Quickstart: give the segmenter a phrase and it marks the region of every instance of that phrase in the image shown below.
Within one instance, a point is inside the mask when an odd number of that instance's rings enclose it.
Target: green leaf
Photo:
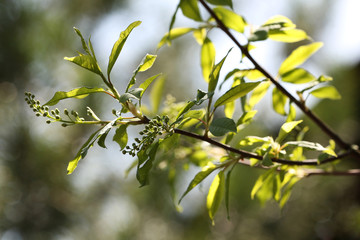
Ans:
[[[281,76],[282,80],[282,81],[291,83],[296,84],[301,84],[310,82],[316,80],[315,76],[314,76],[310,73],[304,69],[300,68],[296,68],[294,69],[289,71],[285,73]]]
[[[117,128],[115,133],[113,137],[113,141],[117,142],[119,145],[121,150],[123,150],[126,146],[128,141],[128,137],[127,130],[128,124],[122,124]]]
[[[203,167],[201,171],[197,173],[188,186],[186,190],[183,194],[179,200],[179,205],[181,201],[194,187],[195,187],[200,183],[210,174],[216,169],[219,167],[210,162],[207,166]]]
[[[287,122],[282,125],[279,133],[278,136],[275,141],[279,143],[284,140],[284,139],[296,126],[302,122],[302,120],[298,120],[300,121],[295,121]]]
[[[207,197],[207,207],[209,216],[212,221],[213,221],[215,215],[219,207],[224,195],[225,191],[225,180],[224,171],[220,171],[215,177],[209,189],[209,191]]]
[[[215,48],[213,44],[209,38],[205,38],[201,48],[201,64],[203,76],[206,82],[210,82],[209,81],[210,74],[215,62]]]
[[[286,115],[285,106],[287,102],[288,98],[288,97],[284,95],[281,91],[276,88],[274,88],[272,94],[273,109],[279,114],[284,115]]]
[[[230,6],[228,7],[233,8],[232,0],[205,0],[209,3],[215,5],[221,5]]]
[[[326,148],[321,145],[321,144],[313,142],[305,141],[291,141],[284,143],[287,145],[291,145],[307,149],[324,152],[332,156],[337,156],[335,152],[330,148]],[[332,151],[329,151],[330,150]]]
[[[291,43],[296,42],[303,40],[308,39],[308,37],[305,31],[298,29],[286,29],[282,30],[275,30],[271,31],[271,29],[268,34],[269,39],[276,41]]]
[[[136,76],[138,72],[143,72],[147,70],[152,67],[153,63],[155,62],[157,55],[155,55],[147,54],[142,60],[142,61],[135,71],[134,72],[131,79],[128,84],[126,89],[125,92],[129,92],[127,91],[135,84],[136,80]]]
[[[80,30],[75,27],[73,28],[77,35],[80,37],[83,49],[87,54],[91,56],[91,54],[87,45],[83,37],[81,32],[80,31]]]
[[[250,97],[248,103],[249,108],[252,109],[253,109],[256,104],[264,97],[267,92],[268,89],[271,84],[270,81],[267,81],[260,84],[260,85],[255,88]]]
[[[100,129],[94,132],[82,146],[76,155],[74,159],[69,162],[67,169],[67,173],[68,175],[73,173],[77,166],[79,161],[85,157],[89,148],[93,146],[94,143],[98,137],[98,135],[97,134],[104,128],[100,128]]]
[[[218,18],[223,22],[226,27],[234,30],[243,34],[245,26],[247,25],[246,22],[243,17],[239,15],[232,11],[222,7],[217,7],[213,9],[213,10]]]
[[[266,40],[268,37],[268,31],[264,29],[260,29],[262,28],[258,29],[252,33],[251,34],[248,38],[248,40],[249,42],[260,41]]]
[[[109,76],[112,69],[123,47],[129,35],[133,29],[141,24],[141,21],[136,21],[132,23],[131,23],[125,30],[121,32],[119,37],[118,39],[115,43],[112,49],[111,53],[109,57],[109,60],[107,72],[108,76]]]
[[[206,29],[204,28],[198,28],[193,31],[193,36],[197,42],[198,44],[202,46],[206,38]]]
[[[86,69],[99,75],[103,75],[102,74],[101,70],[97,62],[92,56],[88,55],[84,55],[80,53],[79,52],[79,56],[71,57],[65,57],[64,59],[71,62],[76,64]]]
[[[341,95],[340,94],[334,86],[323,86],[325,87],[318,88],[310,92],[310,94],[318,98],[326,98],[330,99],[335,100],[341,99]]]
[[[259,82],[250,82],[248,83],[242,83],[234,87],[229,90],[224,94],[220,97],[218,98],[214,105],[215,109],[216,108],[229,102],[231,102],[243,96],[244,96],[251,91],[261,83]]]
[[[162,74],[161,73],[156,75],[155,75],[146,79],[144,82],[139,85],[139,88],[143,89],[142,93],[140,94],[140,98],[142,97],[144,93],[152,82],[158,77]]]
[[[175,29],[171,29],[171,31],[165,34],[158,44],[157,47],[157,49],[161,48],[166,42],[169,45],[171,45],[171,40],[175,39],[184,35],[190,32],[196,30],[193,28],[173,28]]]
[[[183,115],[185,119],[186,118],[200,119],[204,116],[205,112],[202,108],[201,110],[191,110],[187,112]]]
[[[196,21],[202,21],[198,5],[198,1],[196,0],[180,0],[180,8],[182,11],[184,16],[185,16]]]
[[[273,165],[273,163],[271,159],[271,157],[269,153],[270,152],[266,152],[263,157],[262,164],[264,166],[268,167]],[[270,147],[269,151],[271,149]]]
[[[286,122],[290,122],[295,120],[296,116],[296,109],[293,104],[290,103],[289,106],[289,111],[288,116],[286,120]]]
[[[223,64],[226,59],[228,55],[232,49],[230,49],[225,56],[219,63],[214,66],[210,75],[210,78],[208,86],[208,92],[214,92],[216,88],[218,81],[220,73],[221,67],[222,69]]]
[[[143,150],[139,151],[137,155],[139,160],[137,170],[136,177],[140,184],[140,187],[142,187],[149,184],[149,173],[152,168],[153,164],[153,162],[155,159],[156,153],[159,146],[159,142],[156,142],[148,148]]]
[[[279,74],[282,75],[291,70],[295,68],[303,63],[312,55],[317,51],[323,46],[323,43],[319,42],[315,42],[307,45],[301,46],[296,49],[285,59],[281,65],[279,70]]]
[[[225,103],[224,110],[225,117],[232,118],[233,115],[235,111],[235,101],[231,101],[233,102],[228,102],[226,105]]]
[[[255,199],[254,198],[257,193],[261,188],[267,180],[268,179],[273,175],[276,169],[277,168],[272,168],[270,169],[261,175],[259,177],[255,183],[254,187],[252,188],[251,195],[251,199]]]
[[[269,27],[270,25],[270,29],[274,29],[289,28],[295,28],[296,26],[290,19],[284,16],[280,15],[275,15],[265,22],[262,26],[266,26]]]
[[[79,99],[87,97],[89,94],[101,92],[105,92],[106,91],[102,88],[94,88],[80,87],[82,88],[77,88],[67,92],[61,91],[56,92],[52,98],[46,103],[44,105],[52,106],[56,104],[61,100],[69,98],[77,98]]]
[[[235,132],[236,134],[237,130],[236,125],[233,119],[230,119],[225,117],[223,118],[218,118],[213,120],[210,125],[209,129],[211,133],[215,136],[222,136],[229,132]]]
[[[256,114],[257,112],[257,110],[250,110],[252,111],[244,112],[237,122],[237,126],[241,125],[242,124],[246,124],[250,122]]]
[[[225,204],[227,212],[227,218],[230,219],[230,215],[229,202],[230,186],[230,184],[231,174],[234,168],[237,164],[235,163],[228,172],[226,176],[225,185]]]
[[[160,77],[154,84],[151,91],[150,96],[152,108],[154,113],[157,113],[159,110],[160,105],[165,83],[165,77]]]
[[[98,145],[101,147],[106,148],[107,148],[105,144],[105,140],[108,134],[111,129],[112,128],[107,128],[105,132],[101,134],[99,133]]]

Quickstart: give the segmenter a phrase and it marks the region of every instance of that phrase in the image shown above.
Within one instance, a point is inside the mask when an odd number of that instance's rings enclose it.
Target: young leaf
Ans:
[[[160,106],[161,100],[163,93],[165,82],[165,77],[162,77],[158,79],[153,86],[150,95],[151,103],[154,113],[158,112]]]
[[[74,30],[79,37],[80,37],[83,49],[87,54],[91,56],[91,54],[87,45],[83,37],[81,32],[80,31],[80,30],[75,27],[74,26]]]
[[[196,30],[193,28],[173,28],[175,29],[171,29],[168,33],[166,33],[160,41],[157,46],[157,49],[160,49],[166,42],[169,46],[171,44],[171,40],[175,39],[184,35],[190,32]]]
[[[119,145],[121,150],[122,150],[126,147],[128,140],[127,130],[128,124],[122,124],[117,128],[115,133],[113,137],[113,141],[117,142]]]
[[[232,49],[230,49],[225,56],[219,63],[214,66],[210,75],[210,78],[208,86],[208,92],[214,92],[216,88],[218,81],[220,73],[221,67],[222,69],[223,64],[226,59],[228,55]]]
[[[233,165],[229,171],[228,172],[226,176],[225,183],[225,204],[227,212],[227,218],[230,219],[230,215],[229,202],[230,186],[230,180],[231,174],[234,168],[237,164],[233,164]]]
[[[216,169],[219,167],[211,163],[210,162],[207,166],[203,167],[201,171],[197,173],[193,179],[188,186],[186,190],[183,194],[179,200],[179,205],[181,201],[194,187],[195,187],[200,183],[210,174]]]
[[[295,109],[294,104],[290,103],[289,106],[289,112],[287,117],[286,122],[290,122],[295,120],[296,116],[296,107]]]
[[[105,92],[106,91],[102,88],[94,88],[80,87],[82,88],[77,88],[67,92],[61,91],[56,92],[52,98],[46,103],[44,105],[52,106],[56,104],[61,100],[68,98],[77,98],[79,99],[87,97],[89,94],[101,92]]]
[[[198,5],[198,1],[196,0],[180,0],[180,8],[182,11],[184,16],[185,16],[196,21],[202,21]]]
[[[215,62],[215,48],[213,44],[209,38],[205,38],[201,48],[201,64],[203,76],[206,82],[210,82],[209,81],[210,74]]]
[[[64,57],[65,60],[69,61],[78,65],[86,69],[99,75],[103,75],[102,74],[101,70],[97,62],[92,56],[88,55],[84,55],[79,53],[79,56],[71,57]]]
[[[300,68],[296,68],[294,69],[289,71],[282,75],[282,81],[291,83],[296,84],[301,84],[310,82],[316,80],[315,76],[314,76],[310,73],[304,69]]]
[[[251,195],[251,199],[255,199],[254,198],[257,193],[267,180],[267,179],[273,175],[276,170],[276,168],[272,168],[270,169],[261,175],[259,177],[255,183],[254,187],[252,188]]]
[[[256,115],[257,111],[258,110],[251,110],[253,111],[245,112],[244,112],[237,122],[237,124],[235,125],[240,126],[238,125],[249,123],[253,118]]]
[[[310,94],[318,98],[326,98],[330,99],[335,100],[341,99],[341,95],[340,94],[335,87],[331,86],[323,86],[325,87],[318,88],[310,92]]]
[[[303,63],[312,55],[323,46],[323,42],[317,42],[302,46],[301,46],[294,50],[290,55],[290,56],[285,59],[281,65],[279,70],[279,74],[282,75],[291,70],[295,68]]]
[[[193,36],[199,45],[202,46],[206,38],[206,36],[207,32],[205,28],[198,28],[193,31]]]
[[[214,220],[214,217],[219,207],[224,195],[225,191],[225,180],[224,171],[220,171],[215,177],[209,189],[209,191],[207,197],[207,207],[209,216],[212,221]]]
[[[140,99],[142,97],[144,93],[147,89],[150,84],[158,77],[162,74],[161,73],[156,75],[155,75],[147,79],[142,83],[139,86],[139,88],[143,89],[143,90],[140,95]]]
[[[275,141],[279,143],[284,140],[284,139],[296,126],[302,122],[302,120],[297,121],[287,122],[282,125],[279,133],[278,136]]]
[[[107,72],[108,76],[109,76],[112,69],[123,47],[129,35],[133,29],[141,24],[141,21],[136,21],[132,23],[124,30],[124,31],[120,33],[120,35],[118,39],[115,43],[112,49],[111,53],[109,57],[109,60]]]
[[[270,39],[276,41],[291,43],[301,41],[307,39],[308,39],[308,37],[305,31],[298,29],[285,29],[283,30],[270,30],[268,33],[269,40]]]
[[[89,148],[92,147],[98,136],[97,134],[103,129],[101,127],[100,129],[94,132],[82,146],[76,155],[74,159],[69,162],[67,169],[67,173],[68,175],[73,173],[77,166],[79,161],[85,157]]]
[[[263,157],[262,164],[264,166],[268,167],[273,165],[273,163],[271,159],[271,157],[269,153],[270,152],[266,152]]]
[[[335,152],[332,149],[323,147],[321,144],[312,142],[304,141],[291,141],[284,144],[289,145],[291,145],[307,149],[318,151],[325,152],[328,154],[336,157],[337,156]],[[330,149],[331,151],[328,150]]]
[[[223,22],[226,27],[234,30],[238,32],[243,33],[246,25],[246,22],[243,17],[237,14],[232,11],[222,7],[217,7],[213,9],[213,10],[218,18]]]
[[[260,85],[255,88],[250,97],[248,101],[248,105],[250,109],[253,109],[256,104],[264,97],[267,92],[268,89],[271,84],[270,81],[267,81],[260,84]]]
[[[286,115],[285,106],[287,102],[288,98],[288,97],[284,95],[281,91],[276,88],[274,88],[272,94],[273,109],[279,114],[284,115]]]
[[[142,60],[142,61],[135,71],[134,72],[131,79],[130,80],[126,88],[125,92],[128,92],[130,88],[134,85],[136,80],[136,76],[138,73],[139,72],[143,72],[147,70],[152,67],[152,66],[156,59],[157,55],[146,54],[146,55]]]
[[[99,136],[100,136],[98,141],[98,145],[103,148],[106,148],[105,141],[106,138],[108,134],[111,129],[112,128],[108,128],[105,132],[101,134],[99,132]]]
[[[149,184],[149,173],[153,165],[153,161],[155,160],[156,153],[159,146],[159,142],[156,142],[148,148],[140,151],[137,155],[139,160],[137,170],[136,177],[140,184],[140,187],[142,187]],[[146,152],[150,151],[149,152],[149,153]]]
[[[214,105],[215,109],[216,108],[229,102],[231,102],[243,96],[244,96],[251,91],[261,83],[259,82],[251,82],[247,83],[241,83],[241,84],[234,87],[229,90],[224,94],[220,97],[218,98]]]
[[[230,119],[225,117],[223,118],[218,118],[213,120],[209,128],[210,132],[215,136],[222,136],[229,132],[235,132],[235,134],[237,130],[236,125],[233,119]]]
[[[232,0],[205,0],[209,3],[215,5],[221,5],[230,6],[228,7],[233,8]]]

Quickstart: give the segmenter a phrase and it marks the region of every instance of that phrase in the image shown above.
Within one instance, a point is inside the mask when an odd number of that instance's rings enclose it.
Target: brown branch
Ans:
[[[196,139],[207,142],[213,145],[221,148],[228,151],[238,154],[243,158],[254,158],[259,160],[263,160],[263,157],[254,153],[234,148],[228,145],[219,142],[205,136],[199,135],[194,133],[179,129],[175,128],[174,131],[176,133]],[[286,165],[290,165],[305,166],[303,165],[312,166],[317,166],[344,158],[352,154],[354,152],[352,151],[348,151],[348,152],[341,154],[340,154],[336,157],[331,157],[324,160],[320,162],[316,159],[312,159],[301,161],[296,161],[285,159],[275,158],[271,158],[272,162],[278,163]]]
[[[351,149],[351,145],[347,143],[326,124],[320,119],[309,109],[308,109],[304,103],[298,100],[283,87],[279,82],[258,63],[250,54],[247,48],[239,43],[237,39],[234,36],[224,24],[217,16],[213,10],[206,4],[204,0],[199,0],[204,7],[215,20],[218,26],[235,44],[249,60],[253,63],[255,68],[259,71],[275,85],[278,90],[279,90],[290,99],[290,101],[295,103],[304,113],[306,115],[316,124],[320,127],[323,132],[324,132],[332,139],[342,148],[346,150]],[[358,155],[360,155],[358,151],[352,151]]]

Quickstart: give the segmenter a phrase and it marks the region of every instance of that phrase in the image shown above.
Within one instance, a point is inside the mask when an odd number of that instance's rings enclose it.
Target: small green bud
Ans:
[[[38,117],[42,116],[41,115],[41,114],[37,112],[36,115]]]
[[[55,112],[56,114],[60,114],[60,110],[57,108],[56,107]]]
[[[47,120],[46,123],[49,124],[51,123],[51,120]]]
[[[43,117],[47,117],[49,115],[48,112],[44,112],[43,115]]]
[[[117,115],[117,111],[114,109],[112,109],[112,113],[113,115]]]
[[[43,107],[45,111],[49,111],[49,107],[47,106],[45,106]]]
[[[64,112],[64,114],[67,115],[69,114],[69,112],[65,107]]]
[[[61,125],[62,127],[66,127],[69,126],[65,123],[62,123]]]
[[[127,153],[126,150],[124,150],[121,152],[125,155]]]
[[[55,116],[56,120],[60,120],[62,118],[58,115]]]
[[[51,114],[55,116],[56,114],[54,110],[51,110]]]

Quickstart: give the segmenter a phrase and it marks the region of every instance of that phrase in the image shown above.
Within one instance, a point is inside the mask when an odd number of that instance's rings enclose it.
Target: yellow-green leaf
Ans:
[[[260,84],[260,85],[255,88],[251,95],[249,99],[248,106],[249,104],[250,109],[254,109],[253,108],[265,95],[270,85],[270,81],[267,81]]]
[[[316,42],[303,46],[301,46],[296,49],[291,53],[289,57],[287,57],[281,65],[279,70],[279,74],[282,75],[291,70],[295,68],[303,63],[312,55],[317,51],[323,46],[323,42]]]
[[[151,91],[150,95],[151,103],[154,113],[157,113],[159,109],[164,88],[165,82],[165,77],[160,77],[154,84]]]
[[[196,21],[202,21],[198,5],[198,1],[196,0],[181,0],[179,5],[184,15],[185,16]]]
[[[225,5],[230,7],[231,8],[233,7],[232,0],[206,0],[208,3],[216,5]]]
[[[276,41],[292,43],[293,42],[297,42],[303,40],[308,39],[308,37],[305,31],[298,29],[285,29],[283,30],[278,30],[272,31],[270,30],[268,34],[269,39]]]
[[[287,122],[282,125],[279,133],[278,136],[275,141],[279,143],[284,140],[284,139],[296,126],[302,122],[302,120],[298,120],[300,121],[295,121]]]
[[[120,33],[120,35],[118,39],[115,43],[112,49],[111,53],[109,57],[109,61],[108,65],[107,74],[110,75],[110,73],[121,51],[129,35],[133,29],[141,24],[141,21],[136,21],[132,23],[131,23],[124,31]]]
[[[102,74],[101,70],[95,59],[92,56],[88,55],[79,54],[79,56],[71,57],[65,57],[64,59],[68,61],[72,62],[90,71],[100,75]]]
[[[296,84],[301,84],[310,82],[316,80],[315,76],[314,76],[310,73],[304,69],[300,68],[296,68],[294,69],[289,71],[285,73],[280,77],[282,77],[282,81],[291,83]]]
[[[207,207],[209,216],[212,221],[213,221],[215,215],[219,207],[224,195],[225,191],[225,178],[224,171],[220,171],[215,177],[209,189],[209,191],[207,197]]]
[[[217,7],[213,9],[213,10],[218,18],[223,22],[225,26],[238,32],[243,33],[246,25],[246,22],[243,17],[239,15],[232,11],[222,7]]]
[[[127,131],[128,124],[124,124],[122,125],[121,125],[117,128],[115,133],[113,137],[113,141],[117,142],[119,145],[121,150],[125,148],[127,144],[128,140],[128,136]]]
[[[341,99],[341,95],[340,94],[335,87],[331,86],[323,86],[325,87],[318,88],[310,92],[310,94],[318,98],[326,98],[330,99],[335,100]]]
[[[276,88],[274,88],[272,94],[273,109],[278,113],[282,115],[286,115],[285,106],[287,102],[288,98],[287,96],[286,96],[280,91]]]
[[[90,94],[93,93],[104,92],[106,91],[102,88],[94,88],[80,87],[82,88],[77,88],[67,92],[61,91],[56,92],[52,98],[46,103],[44,105],[52,106],[56,104],[61,100],[68,98],[77,98],[79,99],[84,98]]]
[[[175,29],[171,29],[170,32],[166,33],[160,41],[157,46],[157,49],[161,48],[166,42],[169,45],[171,45],[171,40],[175,39],[184,35],[190,32],[196,30],[193,28],[173,28]]]
[[[205,38],[201,48],[201,64],[203,76],[206,82],[210,82],[209,81],[210,74],[215,62],[215,49],[214,45],[209,38]]]

